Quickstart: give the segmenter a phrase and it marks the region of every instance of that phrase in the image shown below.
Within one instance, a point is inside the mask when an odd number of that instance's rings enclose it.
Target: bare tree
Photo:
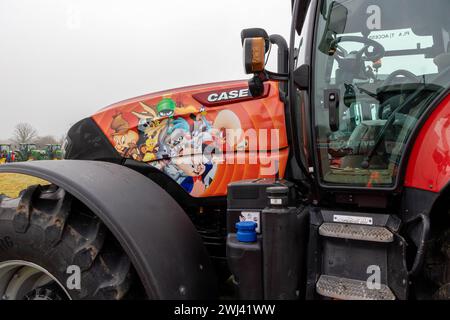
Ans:
[[[47,145],[48,144],[59,144],[59,141],[53,136],[49,135],[47,136],[37,137],[34,141],[39,147],[43,147]]]
[[[33,143],[37,135],[37,132],[33,126],[27,123],[20,123],[16,125],[16,126],[13,133],[13,137],[11,139],[15,144],[26,143]]]
[[[58,140],[58,144],[63,145],[66,139],[67,135],[68,134],[62,134],[64,135],[60,135]]]

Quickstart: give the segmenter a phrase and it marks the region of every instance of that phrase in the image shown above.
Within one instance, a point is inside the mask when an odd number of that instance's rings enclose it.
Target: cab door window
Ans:
[[[419,0],[401,0],[379,1],[374,11],[373,0],[323,0],[318,18],[315,43],[313,99],[316,156],[322,182],[326,184],[345,185],[357,185],[365,187],[392,186],[395,181],[401,157],[405,150],[406,144],[419,119],[431,102],[449,84],[450,53],[449,44],[449,19],[443,12],[450,12],[450,2],[438,0],[432,3]],[[448,59],[448,65],[442,65],[443,57]],[[392,14],[402,8],[402,13]],[[380,17],[372,17],[376,12]]]

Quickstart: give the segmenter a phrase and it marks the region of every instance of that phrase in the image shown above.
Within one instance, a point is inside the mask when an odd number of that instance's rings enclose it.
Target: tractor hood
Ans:
[[[232,159],[234,169],[245,170],[254,164],[252,175],[244,172],[231,172],[227,180],[231,181],[245,177],[260,177],[261,158],[260,153],[264,152],[264,159],[270,158],[271,153],[278,154],[280,150],[287,149],[284,106],[279,97],[278,83],[266,83],[264,93],[261,97],[253,98],[249,92],[247,81],[234,81],[186,87],[150,94],[127,100],[108,106],[91,117],[121,157],[147,163],[161,170],[175,180],[187,191],[196,196],[205,196],[207,187],[211,184],[221,167],[225,169]],[[277,168],[284,172],[285,159],[277,162]],[[244,164],[252,154],[256,156],[255,163]],[[219,194],[226,194],[226,184],[219,189]],[[197,182],[202,185],[197,191],[193,191]],[[243,162],[236,165],[236,161]]]

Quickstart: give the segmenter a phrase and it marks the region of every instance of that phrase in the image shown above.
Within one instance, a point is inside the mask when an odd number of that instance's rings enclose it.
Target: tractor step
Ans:
[[[393,233],[384,227],[374,226],[369,226],[352,224],[338,223],[323,223],[319,228],[319,234],[325,237],[339,238],[357,240],[388,243],[394,241],[394,237]]]
[[[369,289],[365,280],[363,281],[338,277],[326,275],[321,275],[316,285],[316,292],[323,296],[336,299],[349,300],[395,300],[396,298],[388,286],[381,284],[379,289]]]

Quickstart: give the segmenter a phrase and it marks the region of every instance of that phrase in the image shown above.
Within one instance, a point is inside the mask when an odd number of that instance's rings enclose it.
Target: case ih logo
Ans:
[[[221,91],[212,91],[195,94],[194,93],[193,98],[203,105],[207,106],[222,105],[232,103],[241,102],[249,100],[256,99],[252,97],[249,91],[248,87],[241,86],[239,87],[229,88],[225,90]],[[269,93],[269,85],[265,84],[264,94],[260,97],[258,99],[266,97]]]
[[[250,96],[249,89],[247,88],[245,89],[227,91],[219,93],[211,93],[207,98],[208,102],[215,102],[225,100],[238,99],[236,98],[248,97]]]

